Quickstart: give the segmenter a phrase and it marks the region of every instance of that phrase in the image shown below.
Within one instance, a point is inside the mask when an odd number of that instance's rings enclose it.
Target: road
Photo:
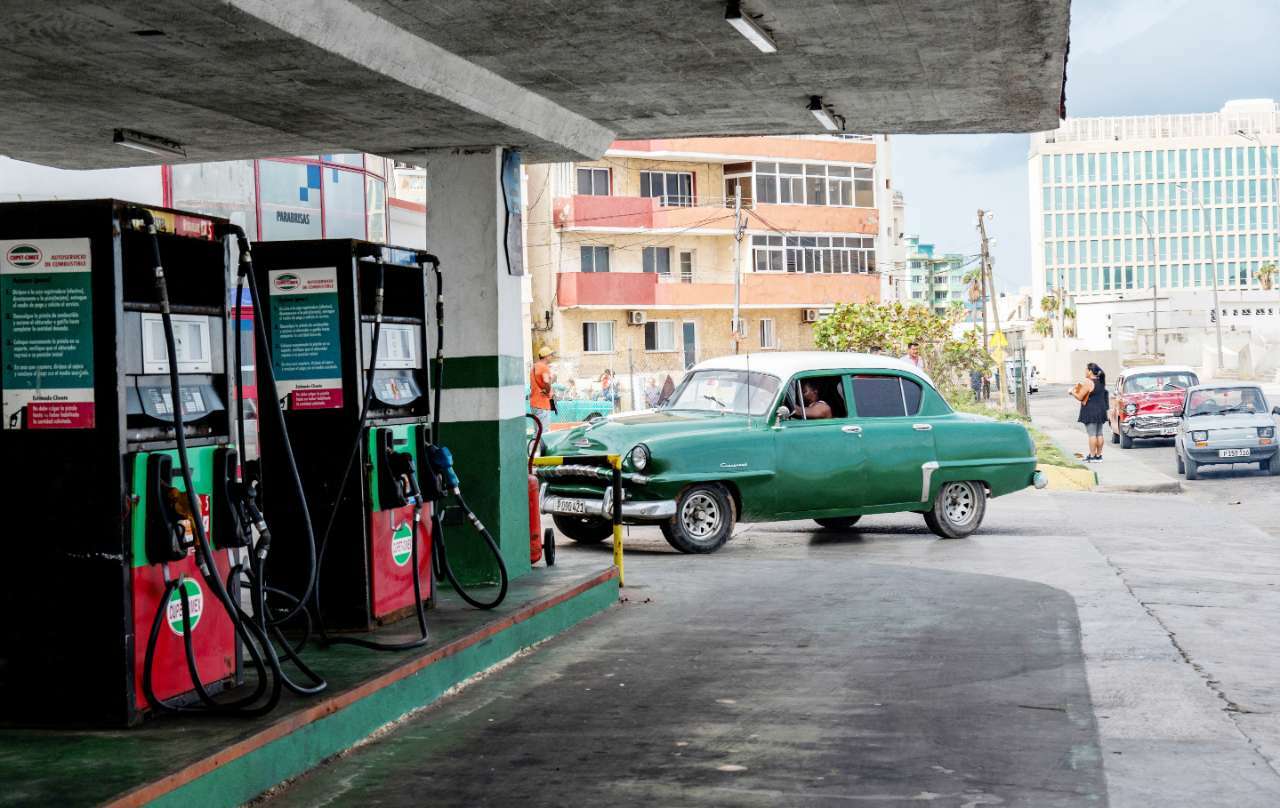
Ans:
[[[1183,496],[1209,506],[1220,506],[1233,511],[1240,517],[1276,538],[1280,538],[1280,477],[1271,477],[1259,471],[1256,464],[1219,465],[1203,467],[1200,480],[1190,481],[1177,474],[1172,439],[1137,441],[1133,449],[1125,450],[1108,442],[1105,447],[1103,464],[1095,466],[1104,484],[1119,485],[1130,479],[1152,484],[1178,482]],[[1082,451],[1084,436],[1082,429],[1075,421],[1079,406],[1067,395],[1065,386],[1047,386],[1030,398],[1033,419],[1070,451]],[[1280,404],[1280,400],[1272,400],[1271,405]]]
[[[993,501],[983,531],[966,541],[937,541],[914,515],[868,517],[848,534],[818,530],[811,522],[744,525],[720,553],[704,557],[677,556],[652,528],[629,531],[626,587],[619,607],[553,640],[274,794],[277,805],[897,805],[921,802],[943,806],[1280,806],[1280,644],[1275,627],[1280,619],[1280,546],[1236,508],[1207,504],[1191,496],[1027,491]],[[583,548],[565,543],[562,564],[597,565],[608,560],[609,544]]]

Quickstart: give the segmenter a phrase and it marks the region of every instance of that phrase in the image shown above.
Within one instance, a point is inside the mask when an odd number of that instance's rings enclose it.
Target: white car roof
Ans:
[[[694,366],[691,371],[714,369],[735,370],[748,370],[773,375],[785,380],[796,373],[819,370],[840,370],[879,369],[911,372],[933,385],[928,374],[907,361],[880,354],[811,351],[783,352],[771,351],[758,353],[739,354],[705,360]]]
[[[1126,377],[1134,375],[1147,374],[1160,374],[1183,373],[1195,374],[1194,368],[1186,365],[1153,365],[1149,366],[1135,366],[1122,368],[1121,375]]]

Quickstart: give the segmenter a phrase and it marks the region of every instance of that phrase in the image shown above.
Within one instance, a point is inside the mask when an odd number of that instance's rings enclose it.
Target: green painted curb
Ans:
[[[241,805],[285,781],[300,776],[332,756],[350,748],[381,727],[435,701],[450,688],[537,643],[563,631],[616,603],[618,595],[617,579],[608,579],[572,598],[540,612],[332,714],[230,762],[154,801],[153,805],[180,808]]]

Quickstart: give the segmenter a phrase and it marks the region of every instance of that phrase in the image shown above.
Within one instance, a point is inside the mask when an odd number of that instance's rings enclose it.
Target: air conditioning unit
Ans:
[[[819,318],[819,310],[814,308],[808,308],[803,310],[802,315],[802,321],[805,323],[816,323]]]
[[[646,313],[642,311],[627,311],[627,321],[629,325],[637,326],[645,324],[647,320]]]

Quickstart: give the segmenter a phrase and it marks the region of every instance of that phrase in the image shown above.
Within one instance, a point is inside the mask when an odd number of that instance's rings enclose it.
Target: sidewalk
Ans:
[[[1093,490],[1104,492],[1161,493],[1181,493],[1182,485],[1175,476],[1154,469],[1139,460],[1136,454],[1124,451],[1109,442],[1110,431],[1104,427],[1108,442],[1105,446],[1103,462],[1086,464],[1097,475],[1099,486]],[[1031,412],[1033,424],[1043,431],[1069,455],[1081,454],[1085,445],[1085,434],[1080,424],[1076,422],[1079,407],[1065,393],[1065,389],[1048,388],[1030,397]]]

